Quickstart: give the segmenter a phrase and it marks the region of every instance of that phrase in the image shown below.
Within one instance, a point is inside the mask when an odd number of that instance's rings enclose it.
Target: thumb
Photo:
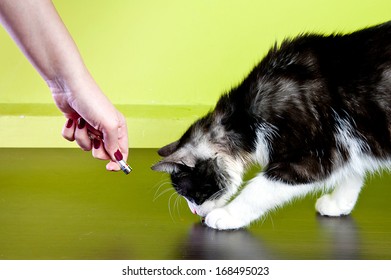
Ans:
[[[128,156],[128,139],[127,128],[125,118],[121,117],[118,123],[118,126],[102,129],[103,136],[104,142],[103,141],[104,147],[111,160],[106,166],[108,170],[116,171],[123,167],[119,166],[119,161],[123,160],[123,163],[126,163]],[[124,169],[125,174],[126,173]]]

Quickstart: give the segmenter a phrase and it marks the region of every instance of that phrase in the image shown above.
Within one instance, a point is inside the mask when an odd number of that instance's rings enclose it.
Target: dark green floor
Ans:
[[[129,162],[134,170],[129,176],[119,173],[109,173],[104,170],[105,163],[92,159],[89,154],[76,149],[0,149],[0,259],[192,259],[391,259],[391,175],[385,174],[369,178],[356,207],[351,216],[343,218],[323,218],[316,215],[314,210],[315,194],[270,214],[247,230],[228,232],[219,232],[203,227],[198,217],[191,214],[186,203],[175,195],[167,176],[152,171],[148,168],[159,159],[154,150],[132,150]]]

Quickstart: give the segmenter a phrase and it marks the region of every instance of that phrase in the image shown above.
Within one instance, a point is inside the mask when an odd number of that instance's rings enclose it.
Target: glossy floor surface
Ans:
[[[104,170],[105,163],[91,158],[89,154],[76,149],[0,149],[0,259],[104,259],[293,259],[391,259],[391,176],[385,173],[368,178],[357,205],[351,216],[340,218],[324,218],[315,214],[314,203],[318,194],[306,197],[272,213],[246,230],[220,232],[204,227],[200,222],[200,218],[190,213],[185,201],[175,194],[166,175],[151,171],[150,166],[159,159],[154,149],[132,149],[129,163],[134,169],[131,174],[111,173]]]

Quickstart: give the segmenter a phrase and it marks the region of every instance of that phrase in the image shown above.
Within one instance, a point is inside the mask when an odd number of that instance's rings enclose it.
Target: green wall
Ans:
[[[237,84],[263,56],[274,42],[305,31],[329,32],[338,31],[349,31],[390,20],[391,0],[363,0],[357,1],[329,0],[325,1],[305,0],[290,1],[202,0],[193,1],[175,0],[170,1],[70,0],[54,0],[55,5],[75,40],[91,72],[104,91],[115,104],[125,106],[125,111],[129,111],[129,123],[135,118],[131,114],[133,106],[140,108],[144,106],[155,105],[155,114],[159,120],[159,111],[164,110],[164,106],[180,106],[188,109],[200,106],[202,112],[214,104],[222,92]],[[5,107],[11,104],[29,103],[52,104],[51,96],[45,84],[20,52],[4,30],[0,28],[0,106]],[[141,139],[139,130],[144,124],[128,129],[138,129],[129,132],[136,146],[143,146],[146,142]],[[171,131],[178,129],[170,138],[174,138],[196,117],[190,109],[189,117],[183,124],[169,129]],[[148,146],[155,146],[168,139],[163,138],[160,142],[149,143]],[[17,106],[15,115],[24,113]],[[13,140],[11,138],[0,143],[6,146],[5,142]],[[2,112],[0,108],[0,127],[1,123]],[[3,128],[0,132],[7,133]]]

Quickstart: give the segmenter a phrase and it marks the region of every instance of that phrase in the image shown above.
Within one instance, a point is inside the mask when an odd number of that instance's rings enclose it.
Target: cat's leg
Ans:
[[[338,184],[332,193],[324,195],[317,200],[315,207],[318,213],[325,216],[335,216],[348,215],[353,209],[356,203],[359,194],[363,185],[363,177],[359,175],[355,177],[354,176],[345,178],[340,184]]]
[[[205,223],[210,227],[221,230],[238,229],[246,226],[263,216],[269,211],[280,206],[296,197],[304,195],[313,190],[314,186],[310,184],[293,186],[277,181],[270,180],[262,173],[249,182],[249,183],[233,201],[222,207],[213,210],[205,217]]]

